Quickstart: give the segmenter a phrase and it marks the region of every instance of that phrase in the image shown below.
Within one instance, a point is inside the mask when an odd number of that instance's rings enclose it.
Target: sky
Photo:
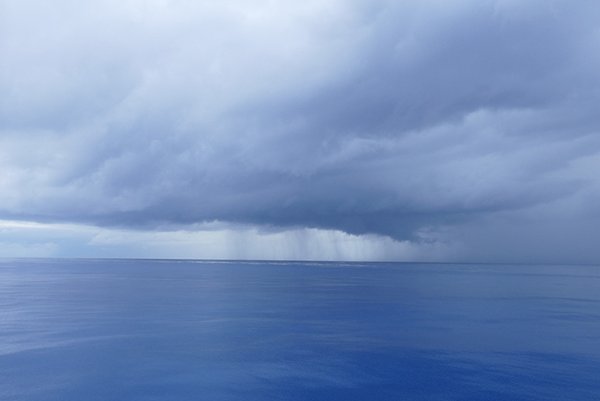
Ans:
[[[0,256],[107,257],[443,261],[550,263],[600,263],[600,4],[594,0],[343,0],[225,0],[221,1],[193,0],[0,0]]]

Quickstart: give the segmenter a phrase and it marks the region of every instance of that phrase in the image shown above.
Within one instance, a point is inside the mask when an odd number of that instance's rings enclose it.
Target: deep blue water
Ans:
[[[149,400],[364,400],[562,400],[600,400],[600,266],[567,266],[406,264],[266,263],[117,260],[1,260],[0,265],[0,400],[38,401]]]

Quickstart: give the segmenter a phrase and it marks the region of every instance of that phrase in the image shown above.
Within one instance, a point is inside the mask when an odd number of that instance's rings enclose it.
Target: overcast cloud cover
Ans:
[[[599,262],[600,253],[600,4],[594,0],[403,0],[205,1],[168,0],[0,0],[0,220],[0,255],[124,256],[442,260],[550,262]]]

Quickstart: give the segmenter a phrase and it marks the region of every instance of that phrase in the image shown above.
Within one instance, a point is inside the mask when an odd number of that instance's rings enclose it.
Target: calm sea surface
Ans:
[[[0,400],[53,401],[136,400],[361,400],[529,400],[600,400],[600,267],[588,266],[408,264],[374,264],[109,260],[4,260],[0,260]]]

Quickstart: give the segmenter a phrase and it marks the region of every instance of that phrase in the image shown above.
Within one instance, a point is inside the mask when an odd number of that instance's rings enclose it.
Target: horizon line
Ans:
[[[334,264],[338,263],[351,264],[384,264],[388,263],[395,264],[428,264],[451,265],[520,265],[537,266],[541,265],[558,266],[596,266],[600,267],[600,263],[564,262],[512,262],[456,261],[411,261],[389,260],[329,260],[307,259],[217,259],[191,258],[162,258],[140,257],[77,257],[61,256],[35,257],[17,256],[19,257],[0,256],[0,260],[48,260],[52,259],[57,260],[84,260],[91,261],[96,260],[133,261],[161,261],[165,262],[170,261],[176,262],[235,263],[285,263],[308,264],[314,263],[323,264]]]

